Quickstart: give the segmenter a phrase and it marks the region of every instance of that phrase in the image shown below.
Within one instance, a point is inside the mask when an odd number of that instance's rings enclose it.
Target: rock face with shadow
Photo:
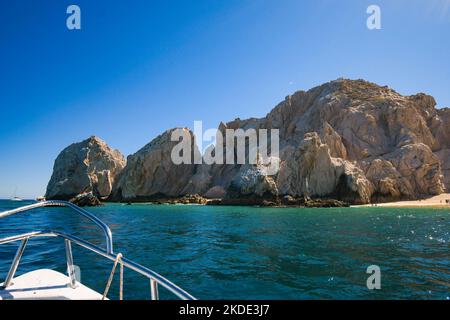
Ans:
[[[178,143],[170,140],[170,130],[158,137],[134,155],[129,156],[126,168],[115,178],[111,200],[145,201],[157,197],[163,198],[180,197],[193,194],[215,199],[220,198],[231,204],[296,203],[301,200],[287,201],[282,199],[301,199],[305,204],[312,199],[333,199],[347,203],[362,204],[374,201],[387,201],[419,198],[440,194],[450,189],[450,108],[437,109],[434,98],[422,93],[404,97],[392,89],[362,80],[337,79],[306,91],[299,91],[289,96],[263,118],[238,119],[219,125],[218,132],[225,134],[226,129],[279,129],[280,137],[278,158],[280,166],[279,172],[267,174],[266,165],[259,162],[255,164],[174,164],[170,157],[172,148]],[[98,181],[104,178],[96,173],[97,180],[84,177],[84,182],[77,182],[71,192],[80,191],[79,185],[96,185],[88,181]],[[57,182],[64,183],[65,174],[57,173],[52,186]],[[236,151],[233,141],[226,141],[229,147]],[[78,170],[78,166],[67,163],[68,167]],[[212,147],[211,155],[221,154]],[[103,194],[111,190],[105,186]],[[193,152],[199,151],[193,146]]]
[[[70,145],[60,153],[55,161],[52,176],[48,184],[45,197],[48,199],[69,200],[81,194],[91,194],[96,197],[101,198],[105,198],[109,196],[111,192],[117,176],[123,169],[126,163],[123,156],[120,152],[109,147],[104,141],[97,137],[93,136],[88,139],[81,142]]]
[[[126,166],[118,178],[111,195],[110,200],[115,201],[135,201],[139,202],[163,200],[196,193],[186,191],[188,185],[192,183],[192,179],[196,172],[196,165],[192,164],[175,164],[171,158],[172,151],[179,141],[172,141],[172,134],[175,130],[179,130],[191,139],[191,152],[190,159],[194,159],[194,154],[199,152],[197,146],[194,144],[193,133],[185,128],[174,128],[165,132],[157,137],[133,155],[128,156]]]
[[[441,162],[442,170],[444,177],[444,183],[446,188],[449,193],[450,191],[450,108],[444,108],[438,110],[437,114],[433,123],[433,130],[436,137],[436,144],[434,148],[437,156]]]
[[[102,204],[100,200],[95,196],[94,196],[92,192],[88,192],[90,193],[84,193],[80,194],[73,198],[69,200],[72,203],[80,207],[88,207],[101,206]]]
[[[264,118],[243,120],[238,119],[220,126],[219,131],[224,128],[261,129],[280,129],[280,171],[273,177],[279,196],[333,198],[356,204],[403,199],[410,199],[439,194],[449,187],[449,150],[450,132],[449,109],[435,109],[435,99],[422,93],[410,96],[403,96],[391,89],[362,80],[349,80],[339,79],[314,88],[308,91],[299,91],[287,97]],[[213,188],[221,187],[237,198],[236,189],[232,182],[234,177],[239,174],[241,166],[214,165],[209,171]]]

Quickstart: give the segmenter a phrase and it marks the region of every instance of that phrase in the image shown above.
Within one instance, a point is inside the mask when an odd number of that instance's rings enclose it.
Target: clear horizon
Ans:
[[[0,102],[2,113],[0,125],[0,199],[11,197],[17,187],[17,196],[30,199],[43,195],[51,174],[55,158],[67,146],[96,134],[126,156],[135,152],[165,130],[175,127],[192,127],[195,120],[202,120],[206,129],[236,118],[263,117],[288,95],[339,78],[363,79],[391,87],[404,96],[422,92],[432,95],[436,99],[438,108],[450,106],[450,74],[449,70],[450,0],[421,0],[373,1],[349,0],[340,2],[325,0],[302,2],[295,0],[274,1],[228,0],[169,1],[116,1],[112,4],[105,0],[46,1],[19,0],[0,4],[1,71]],[[66,28],[66,8],[71,4],[79,5],[82,13],[82,29],[70,31]],[[382,15],[382,30],[367,30],[367,7],[372,4],[380,5]]]

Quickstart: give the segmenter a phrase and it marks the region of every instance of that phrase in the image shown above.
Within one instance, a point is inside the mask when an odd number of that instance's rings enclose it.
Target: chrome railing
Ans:
[[[10,286],[19,265],[22,256],[29,239],[37,237],[58,237],[64,239],[65,243],[66,253],[67,269],[70,282],[69,284],[71,288],[76,288],[76,282],[71,244],[74,243],[84,248],[112,261],[116,261],[118,255],[113,253],[112,246],[112,235],[109,227],[96,217],[87,211],[67,202],[61,201],[47,201],[0,213],[1,218],[40,207],[57,206],[62,206],[71,208],[76,212],[86,217],[101,227],[105,234],[106,238],[106,250],[90,243],[75,236],[61,232],[53,231],[37,231],[0,239],[0,245],[20,241],[21,242],[11,265],[7,276],[3,284],[3,288]],[[147,268],[128,259],[122,257],[121,260],[124,266],[144,276],[150,280],[151,300],[159,300],[158,285],[160,285],[179,298],[185,300],[196,300],[194,297],[173,283],[157,273]]]
[[[103,232],[105,236],[106,244],[106,249],[109,253],[113,254],[113,243],[111,230],[108,226],[95,216],[89,212],[69,202],[63,201],[52,200],[50,201],[46,201],[33,204],[6,211],[0,213],[0,219],[9,216],[19,213],[28,211],[39,208],[46,207],[66,207],[71,209],[75,212],[85,217],[90,220],[98,226]]]

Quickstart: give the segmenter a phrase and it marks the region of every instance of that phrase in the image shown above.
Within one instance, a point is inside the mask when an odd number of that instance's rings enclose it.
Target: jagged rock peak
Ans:
[[[126,166],[117,182],[112,193],[111,200],[120,201],[146,201],[161,198],[176,197],[186,195],[183,191],[189,183],[197,167],[193,164],[175,164],[172,160],[171,154],[173,149],[180,141],[172,141],[172,133],[176,130],[181,130],[183,134],[190,137],[191,141],[191,159],[194,159],[194,153],[199,153],[198,149],[195,143],[193,134],[188,128],[173,128],[158,136],[134,154],[128,157]]]
[[[46,199],[59,199],[68,200],[80,194],[86,193],[90,193],[100,198],[104,198],[110,195],[116,176],[122,171],[125,166],[126,161],[120,151],[110,148],[105,141],[96,136],[92,136],[81,142],[72,144],[66,148],[60,153],[55,161],[52,176],[47,186]]]

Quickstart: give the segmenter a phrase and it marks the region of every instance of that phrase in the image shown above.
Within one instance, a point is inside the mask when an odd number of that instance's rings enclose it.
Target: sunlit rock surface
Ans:
[[[112,192],[110,200],[144,201],[155,198],[173,198],[196,194],[209,198],[222,198],[245,204],[244,199],[250,199],[248,205],[266,200],[272,203],[297,203],[301,199],[328,198],[355,204],[403,199],[411,199],[440,194],[450,189],[450,108],[437,109],[434,98],[422,93],[404,97],[392,89],[362,80],[351,80],[339,79],[305,91],[299,91],[289,96],[263,118],[238,119],[219,125],[218,130],[223,133],[228,129],[280,129],[279,172],[269,175],[262,164],[187,164],[175,165],[170,158],[172,148],[178,143],[170,140],[171,129],[165,132],[129,158],[126,167],[122,172],[124,161],[108,152],[96,152],[93,158],[79,146],[71,146],[58,157],[47,195],[73,195],[91,190],[102,197]],[[192,145],[192,153],[199,152],[196,145]],[[192,138],[193,133],[184,128]]]
[[[81,142],[72,144],[61,152],[55,161],[52,176],[47,186],[46,199],[53,199],[68,200],[84,193],[91,193],[95,196],[101,198],[109,197],[117,175],[122,171],[125,165],[125,160],[122,154],[117,150],[110,148],[104,141],[94,136]]]

